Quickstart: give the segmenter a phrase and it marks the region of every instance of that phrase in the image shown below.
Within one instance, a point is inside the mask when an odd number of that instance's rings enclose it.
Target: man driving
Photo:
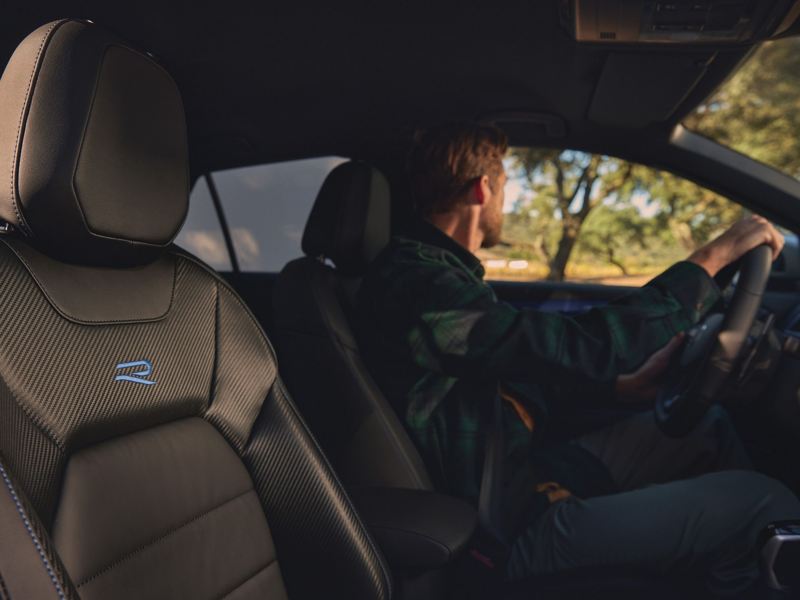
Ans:
[[[610,409],[653,399],[659,380],[686,331],[700,320],[721,295],[712,276],[756,246],[768,244],[776,258],[784,245],[782,235],[762,217],[749,217],[639,289],[611,303],[574,316],[516,308],[499,300],[483,280],[484,270],[474,252],[498,244],[503,220],[505,135],[494,127],[476,124],[448,124],[418,135],[408,163],[416,220],[384,250],[370,267],[358,295],[357,336],[369,368],[407,427],[439,489],[478,503],[487,430],[496,397],[502,399],[504,493],[509,511],[517,513],[505,575],[512,580],[573,569],[625,567],[662,575],[703,572],[712,593],[732,596],[751,588],[758,577],[757,538],[771,521],[800,518],[800,502],[784,485],[755,471],[725,411],[714,407],[688,437],[673,440],[659,431],[650,410],[564,441],[547,426],[577,406]]]

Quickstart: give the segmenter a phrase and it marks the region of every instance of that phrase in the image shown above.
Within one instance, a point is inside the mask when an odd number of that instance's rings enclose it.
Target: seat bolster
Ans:
[[[408,437],[399,418],[364,365],[344,309],[342,294],[337,294],[337,275],[334,270],[314,259],[306,257],[290,262],[282,271],[274,290],[275,333],[281,360],[281,373],[307,421],[340,475],[347,485],[365,485],[422,489],[431,489],[431,483],[421,458]]]
[[[373,541],[338,479],[278,379],[270,392],[252,432],[243,456],[269,518],[289,598],[315,598],[330,597],[331,590],[336,590],[336,597],[353,599],[387,600],[392,597],[391,576],[381,553]]]
[[[5,464],[0,459],[0,598],[11,600],[19,598],[28,598],[40,600],[79,600],[73,585],[52,545],[47,533]]]

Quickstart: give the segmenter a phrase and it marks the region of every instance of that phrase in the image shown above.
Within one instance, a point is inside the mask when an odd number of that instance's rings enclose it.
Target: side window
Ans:
[[[214,268],[221,271],[232,271],[230,257],[225,242],[221,226],[205,178],[201,177],[197,181],[191,193],[187,218],[175,242]]]
[[[223,208],[232,239],[239,267],[243,271],[278,272],[289,261],[301,256],[301,239],[305,224],[320,187],[330,170],[345,160],[337,157],[328,157],[254,166],[214,172],[212,176]]]
[[[505,218],[500,246],[480,252],[490,280],[541,280],[639,286],[720,233],[743,215],[743,207],[676,175],[611,157],[569,150],[512,148],[505,162],[508,180],[505,190]]]

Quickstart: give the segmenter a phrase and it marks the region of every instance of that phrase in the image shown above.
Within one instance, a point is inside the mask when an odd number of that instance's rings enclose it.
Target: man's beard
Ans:
[[[481,245],[482,248],[490,248],[498,244],[501,240],[503,220],[503,214],[501,210],[496,211],[498,212],[484,213],[481,224],[481,228],[483,233],[483,239]]]

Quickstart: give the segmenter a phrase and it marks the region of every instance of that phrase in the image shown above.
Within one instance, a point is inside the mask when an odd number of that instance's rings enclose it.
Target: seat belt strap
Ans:
[[[501,511],[502,501],[503,466],[504,452],[503,415],[503,401],[500,394],[495,392],[490,422],[488,423],[483,468],[479,494],[478,511],[479,523],[483,529],[501,541],[504,541],[503,528],[504,516]]]

